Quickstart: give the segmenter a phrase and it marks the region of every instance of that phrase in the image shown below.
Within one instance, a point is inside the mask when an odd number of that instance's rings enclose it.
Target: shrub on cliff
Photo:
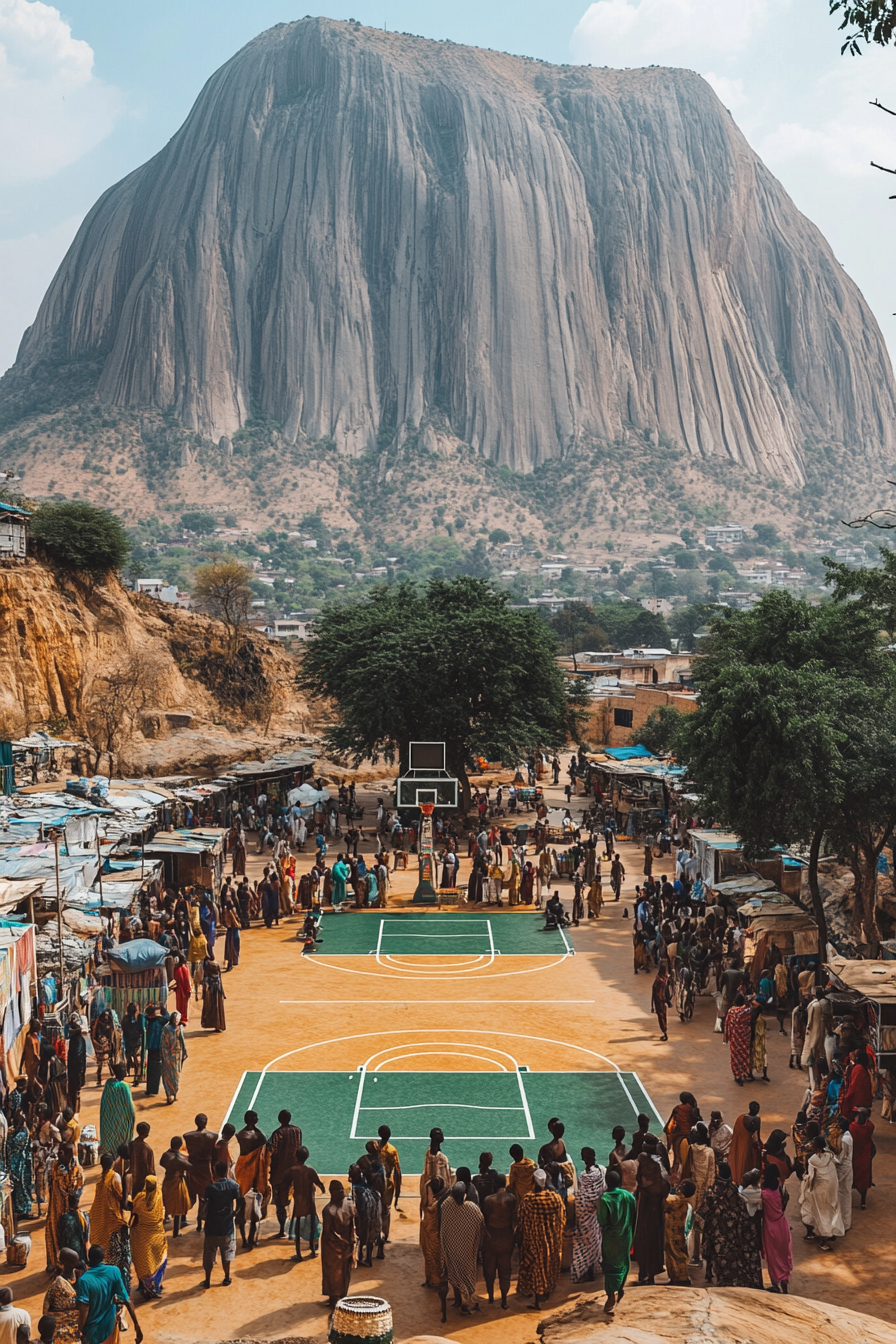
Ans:
[[[120,571],[130,551],[130,543],[118,518],[109,512],[84,501],[67,501],[59,503],[43,503],[32,515],[29,528],[30,538],[42,548],[53,563],[66,570],[86,574],[93,582],[102,579],[109,573]]]

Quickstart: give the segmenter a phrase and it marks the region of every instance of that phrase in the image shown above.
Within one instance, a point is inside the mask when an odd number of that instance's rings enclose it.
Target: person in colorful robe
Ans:
[[[630,1268],[632,1247],[637,1213],[637,1204],[634,1194],[622,1188],[622,1178],[619,1170],[609,1170],[606,1175],[607,1188],[598,1203],[597,1218],[602,1234],[601,1254],[604,1283],[607,1299],[603,1310],[605,1315],[613,1317],[616,1303],[624,1296],[625,1284]]]
[[[461,1182],[456,1182],[448,1198],[441,1205],[440,1233],[441,1267],[439,1293],[442,1310],[441,1318],[443,1322],[447,1319],[447,1296],[449,1287],[454,1291],[454,1304],[466,1315],[480,1308],[476,1295],[477,1261],[483,1238],[484,1225],[482,1212],[477,1205],[467,1199],[466,1186]]]
[[[581,1153],[584,1169],[578,1180],[575,1201],[576,1222],[573,1246],[571,1273],[572,1281],[577,1283],[594,1280],[601,1261],[601,1231],[597,1216],[600,1200],[606,1189],[606,1174],[596,1162],[596,1154],[592,1148],[582,1148]]]
[[[741,1086],[746,1081],[751,1079],[752,1041],[751,1009],[746,1003],[742,994],[738,993],[735,997],[733,1004],[726,1014],[724,1024],[724,1039],[729,1045],[731,1068],[736,1083]]]
[[[164,1227],[165,1212],[161,1193],[156,1175],[147,1175],[143,1188],[133,1199],[130,1240],[132,1261],[139,1291],[146,1300],[158,1298],[162,1295],[162,1283],[167,1265],[168,1245]]]
[[[559,1280],[561,1266],[563,1234],[566,1220],[564,1201],[555,1190],[547,1189],[547,1173],[539,1167],[534,1173],[535,1191],[523,1198],[519,1208],[520,1260],[517,1291],[520,1296],[534,1296],[534,1309],[539,1309],[541,1299],[550,1295]]]
[[[121,1144],[129,1144],[134,1135],[135,1113],[130,1087],[126,1079],[126,1066],[117,1062],[112,1067],[113,1077],[105,1082],[100,1105],[100,1152],[116,1155]]]

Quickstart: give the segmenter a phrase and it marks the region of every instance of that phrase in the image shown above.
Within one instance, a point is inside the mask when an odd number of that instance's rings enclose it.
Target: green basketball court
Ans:
[[[321,939],[314,956],[374,956],[379,960],[414,957],[451,957],[492,960],[497,956],[573,955],[572,946],[564,930],[545,931],[543,914],[537,913],[466,912],[400,913],[379,915],[375,912],[325,915],[321,925]]]
[[[530,1072],[523,1066],[503,1072],[427,1072],[367,1070],[362,1066],[353,1073],[319,1072],[244,1073],[227,1116],[240,1129],[246,1109],[257,1110],[261,1129],[268,1134],[277,1126],[279,1110],[288,1109],[301,1127],[312,1165],[322,1174],[344,1174],[382,1124],[389,1124],[406,1173],[420,1173],[430,1130],[438,1126],[445,1133],[445,1150],[453,1166],[467,1165],[476,1171],[481,1150],[493,1151],[498,1169],[507,1170],[509,1144],[519,1142],[531,1158],[548,1139],[547,1120],[558,1114],[578,1146],[591,1144],[603,1165],[613,1144],[611,1130],[620,1124],[632,1131],[639,1111],[660,1118],[636,1074],[609,1072]],[[418,1053],[412,1043],[402,1048]]]

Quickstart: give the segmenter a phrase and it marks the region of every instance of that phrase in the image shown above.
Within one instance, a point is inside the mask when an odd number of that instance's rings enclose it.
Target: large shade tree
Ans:
[[[468,765],[475,756],[512,763],[539,747],[558,748],[577,734],[585,695],[582,688],[567,682],[556,661],[555,637],[536,614],[510,608],[508,594],[494,591],[486,580],[464,576],[451,580],[432,580],[423,591],[408,582],[379,587],[359,603],[328,607],[315,624],[315,637],[305,652],[297,683],[305,692],[333,701],[339,716],[327,733],[333,750],[356,761],[383,757],[405,769],[411,740],[445,741],[447,767],[461,782],[464,806],[469,807]]]
[[[818,862],[826,835],[851,861],[856,878],[856,925],[875,955],[880,937],[876,916],[877,859],[896,828],[896,805],[891,785],[896,769],[896,667],[880,638],[875,614],[856,603],[834,603],[816,608],[777,591],[766,596],[752,611],[720,616],[694,670],[701,706],[682,726],[679,747],[702,794],[705,809],[740,833],[749,857],[758,857],[776,845],[805,845],[808,852],[808,884],[822,955],[827,942],[827,924],[819,887]]]

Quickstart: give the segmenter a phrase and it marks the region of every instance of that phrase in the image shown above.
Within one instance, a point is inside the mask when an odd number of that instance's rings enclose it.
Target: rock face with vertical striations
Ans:
[[[799,482],[807,445],[840,443],[884,460],[893,458],[896,393],[885,345],[870,311],[822,237],[757,158],[709,86],[693,72],[662,68],[622,71],[564,67],[322,19],[307,19],[263,32],[210,78],[182,128],[154,158],[108,191],[87,216],[0,388],[0,414],[38,409],[49,385],[90,389],[105,403],[170,410],[206,438],[230,437],[250,417],[279,421],[288,441],[332,438],[341,452],[358,455],[438,413],[477,451],[524,472],[580,441],[613,441],[625,433],[664,438],[697,456],[727,456],[753,472]]]

